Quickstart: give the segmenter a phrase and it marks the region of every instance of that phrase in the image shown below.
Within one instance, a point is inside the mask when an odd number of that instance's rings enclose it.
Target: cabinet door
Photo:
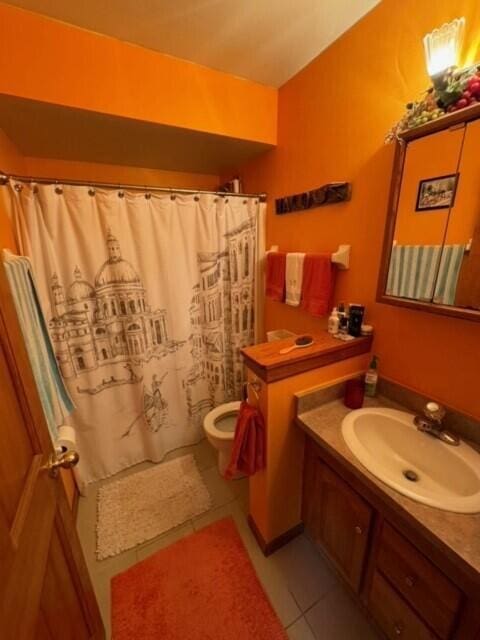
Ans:
[[[372,515],[372,509],[349,486],[316,456],[309,453],[307,457],[305,473],[304,502],[304,517],[307,528],[313,537],[326,551],[341,573],[355,590],[359,591],[367,550],[367,546]]]

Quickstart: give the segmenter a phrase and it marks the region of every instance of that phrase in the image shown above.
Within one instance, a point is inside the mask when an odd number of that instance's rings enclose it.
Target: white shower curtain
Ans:
[[[259,258],[257,236],[262,234],[263,206],[257,199],[232,196],[170,194],[98,189],[81,186],[15,184],[10,187],[13,217],[20,248],[32,261],[43,307],[60,367],[76,406],[70,420],[76,431],[80,460],[76,478],[82,491],[88,482],[104,478],[143,460],[159,461],[172,449],[198,442],[203,435],[201,425],[204,414],[216,404],[239,398],[244,371],[238,349],[254,341],[255,282]]]

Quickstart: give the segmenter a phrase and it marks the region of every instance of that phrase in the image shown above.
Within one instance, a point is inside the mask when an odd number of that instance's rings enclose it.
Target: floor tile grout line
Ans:
[[[317,639],[317,635],[308,620],[306,616],[304,616],[305,622],[308,628],[311,632],[313,637],[315,640]]]
[[[334,591],[336,590],[338,585],[334,585],[328,589],[312,604],[306,608],[303,612],[303,615],[305,615],[311,611],[317,604],[323,600],[330,594]]]
[[[295,624],[303,617],[304,617],[303,614],[301,614],[296,618],[292,621],[292,622],[287,625],[289,626],[284,626],[284,629],[287,630],[289,629]]]

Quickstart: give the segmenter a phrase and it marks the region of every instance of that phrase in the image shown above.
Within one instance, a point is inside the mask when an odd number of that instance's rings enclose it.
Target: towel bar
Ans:
[[[349,265],[351,245],[341,244],[337,250],[337,251],[331,254],[331,262],[337,265],[338,269],[343,270],[349,269]],[[278,245],[272,245],[268,252],[278,252],[279,250]]]

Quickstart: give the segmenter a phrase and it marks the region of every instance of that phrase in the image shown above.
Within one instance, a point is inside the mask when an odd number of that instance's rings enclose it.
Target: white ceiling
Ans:
[[[7,3],[24,8],[75,25],[232,74],[277,87],[283,84],[377,4],[380,0],[84,0],[77,1],[53,0],[11,0]]]

